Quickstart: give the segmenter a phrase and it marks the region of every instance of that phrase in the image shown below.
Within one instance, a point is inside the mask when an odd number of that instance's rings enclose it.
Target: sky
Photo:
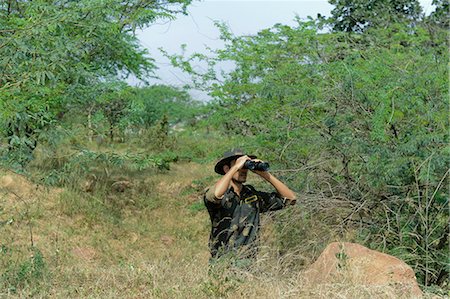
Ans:
[[[292,0],[288,1],[250,0],[205,0],[201,1],[194,1],[188,8],[188,16],[178,15],[175,20],[158,22],[143,30],[136,32],[143,47],[147,48],[159,69],[155,72],[160,79],[153,79],[149,80],[151,84],[164,84],[178,86],[182,86],[189,83],[189,76],[172,67],[169,62],[158,49],[163,48],[170,54],[181,53],[180,47],[183,43],[187,45],[187,54],[195,52],[206,53],[206,46],[213,48],[219,48],[224,45],[219,39],[219,31],[214,25],[215,20],[221,21],[228,25],[232,32],[237,36],[254,34],[263,29],[271,27],[277,23],[289,25],[294,25],[296,16],[305,19],[309,16],[316,17],[318,13],[325,16],[330,16],[333,6],[329,4],[327,0]],[[432,0],[419,0],[425,13],[429,14],[433,9],[431,4]],[[191,96],[204,100],[208,100],[208,96],[200,92],[193,91]],[[141,85],[136,79],[129,79],[130,84]]]

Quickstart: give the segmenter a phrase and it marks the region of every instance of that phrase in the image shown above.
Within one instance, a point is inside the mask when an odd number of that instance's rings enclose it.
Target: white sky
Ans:
[[[296,15],[303,19],[309,16],[316,17],[318,13],[329,17],[333,6],[329,4],[327,0],[294,0],[288,1],[248,0],[244,1],[240,0],[205,0],[203,1],[194,1],[188,8],[188,16],[179,15],[175,20],[157,23],[137,33],[142,45],[148,49],[151,55],[156,61],[158,67],[157,74],[161,80],[151,80],[151,83],[158,83],[181,86],[189,82],[188,76],[171,67],[167,59],[162,56],[158,48],[162,47],[170,53],[180,53],[180,45],[187,44],[187,52],[205,52],[205,45],[214,48],[220,48],[223,44],[218,38],[219,32],[213,24],[216,19],[225,22],[236,36],[254,34],[263,29],[268,28],[277,23],[289,25],[295,25],[294,19]],[[433,9],[431,4],[432,0],[419,0],[425,13],[429,14]],[[204,95],[193,92],[193,96],[208,99]],[[130,84],[136,84],[135,80],[130,79]]]

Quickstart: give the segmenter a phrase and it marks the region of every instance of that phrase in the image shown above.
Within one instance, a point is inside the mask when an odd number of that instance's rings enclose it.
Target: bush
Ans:
[[[180,56],[172,56],[172,61],[189,72],[189,63],[203,57],[211,68],[204,75],[191,72],[199,86],[205,86],[216,99],[210,107],[215,113],[205,121],[240,141],[244,148],[278,164],[286,174],[287,183],[297,190],[304,189],[347,204],[338,214],[343,217],[337,222],[350,230],[359,229],[361,241],[372,248],[390,252],[406,260],[416,271],[423,285],[442,284],[448,275],[444,257],[448,246],[448,216],[445,208],[448,203],[444,190],[448,177],[449,156],[446,147],[448,136],[447,102],[448,96],[448,56],[446,35],[442,28],[419,24],[414,27],[394,23],[387,28],[372,28],[359,34],[338,32],[319,34],[319,23],[312,20],[293,27],[278,24],[253,36],[234,37],[224,25],[219,25],[226,48],[212,52],[213,58],[195,55],[186,60]],[[211,76],[218,61],[233,61],[236,67],[219,83]]]
[[[34,246],[29,249],[29,258],[25,259],[19,259],[15,251],[19,248],[3,244],[1,245],[0,256],[1,256],[0,263],[2,270],[0,278],[0,285],[2,290],[8,290],[7,293],[17,294],[21,289],[30,288],[36,290],[44,283],[47,272],[45,260],[40,250]]]

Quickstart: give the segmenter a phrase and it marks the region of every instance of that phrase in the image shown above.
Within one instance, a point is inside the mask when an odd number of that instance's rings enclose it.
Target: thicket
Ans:
[[[417,11],[405,17],[403,22],[388,20],[388,27],[367,22],[359,27],[347,27],[343,30],[334,18],[330,22],[338,28],[323,34],[329,20],[298,21],[298,26],[276,25],[253,36],[234,37],[223,24],[217,24],[226,47],[206,55],[195,55],[188,57],[169,55],[173,64],[192,74],[196,88],[206,87],[215,100],[210,104],[215,115],[207,122],[231,136],[239,136],[245,148],[279,164],[280,172],[294,189],[320,194],[335,205],[337,213],[328,224],[358,230],[358,240],[372,248],[391,253],[403,259],[415,269],[421,283],[427,285],[448,285],[448,177],[449,173],[448,128],[448,54],[447,33],[442,23],[432,21],[435,16],[419,20],[415,17]],[[235,69],[219,78],[219,66],[222,61],[233,61]],[[203,63],[209,67],[206,73],[193,72],[193,63]],[[286,235],[284,246],[302,241],[292,242],[292,233],[302,229],[293,227]]]
[[[177,13],[183,13],[190,0],[160,1],[146,1],[136,0],[122,1],[110,0],[102,1],[54,1],[0,0],[0,164],[25,174],[41,183],[66,187],[77,192],[87,184],[99,183],[95,194],[70,194],[64,208],[85,213],[97,219],[109,213],[113,219],[122,212],[123,204],[129,204],[142,208],[153,204],[144,194],[138,203],[129,203],[125,200],[111,201],[107,196],[119,174],[165,169],[175,156],[159,152],[171,141],[168,132],[173,107],[186,107],[190,105],[187,93],[170,87],[151,87],[147,89],[133,89],[122,81],[131,74],[142,79],[154,74],[156,68],[146,49],[142,48],[134,32],[160,19],[172,19]],[[5,237],[0,242],[0,286],[2,294],[13,294],[45,280],[48,262],[33,243],[25,249]],[[131,130],[136,138],[156,140],[149,148],[141,147],[133,152],[108,148],[109,144],[124,140],[125,129]],[[13,207],[3,206],[3,194],[0,210],[0,229],[25,222],[34,222],[31,216],[23,219],[12,211]],[[136,132],[134,124],[146,122],[157,122],[144,132]],[[149,109],[166,114],[165,122],[162,114],[156,119],[142,119]],[[152,97],[158,89],[169,96]],[[161,104],[166,100],[178,102],[169,107]],[[138,100],[139,94],[146,92],[147,96]]]
[[[169,3],[137,0],[121,1],[114,0],[100,1],[51,1],[1,0],[0,8],[0,134],[7,138],[7,146],[10,151],[15,153],[14,161],[23,166],[32,159],[32,154],[42,137],[42,133],[63,122],[65,114],[74,114],[80,111],[91,111],[94,103],[108,96],[108,101],[103,106],[105,115],[112,126],[116,125],[118,112],[127,107],[122,103],[126,89],[121,81],[131,74],[143,79],[153,74],[156,68],[146,49],[142,48],[134,32],[138,28],[142,28],[160,19],[172,19],[178,13],[183,13],[190,0],[176,0]],[[114,111],[107,113],[108,109]]]

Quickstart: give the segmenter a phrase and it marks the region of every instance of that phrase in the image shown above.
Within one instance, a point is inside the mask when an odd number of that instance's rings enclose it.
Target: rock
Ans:
[[[369,249],[359,244],[344,242],[334,242],[329,244],[314,263],[305,271],[305,276],[310,283],[315,285],[320,284],[327,284],[345,280],[348,282],[370,286],[389,286],[395,288],[399,293],[416,298],[421,297],[423,294],[417,283],[414,272],[411,267],[401,260],[393,256]]]

